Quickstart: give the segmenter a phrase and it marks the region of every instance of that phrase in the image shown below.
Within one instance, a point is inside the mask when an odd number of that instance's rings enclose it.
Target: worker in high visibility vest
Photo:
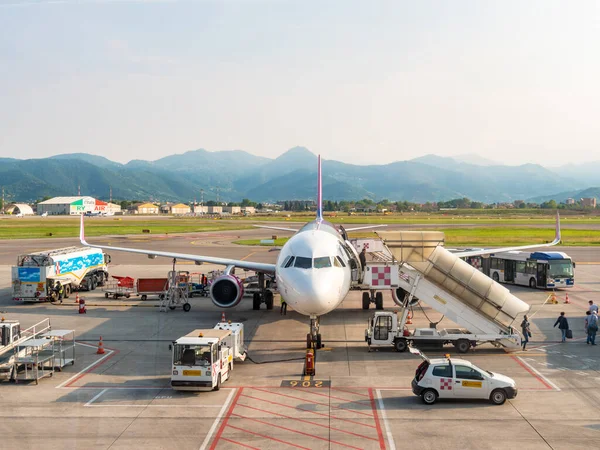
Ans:
[[[284,297],[280,295],[280,300],[281,304],[280,315],[286,315],[287,313],[287,303],[284,298]]]

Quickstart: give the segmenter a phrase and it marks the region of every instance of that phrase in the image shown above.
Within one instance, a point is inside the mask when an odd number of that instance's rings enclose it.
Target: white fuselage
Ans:
[[[278,290],[288,304],[296,311],[302,314],[314,317],[325,314],[335,309],[344,299],[349,291],[351,283],[351,267],[348,254],[343,250],[344,241],[336,229],[328,222],[316,220],[307,224],[293,236],[282,248],[276,264],[276,275]]]

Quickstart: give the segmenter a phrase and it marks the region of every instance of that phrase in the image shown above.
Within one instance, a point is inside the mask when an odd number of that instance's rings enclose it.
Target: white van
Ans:
[[[410,348],[411,353],[419,355],[423,360],[415,372],[415,377],[412,382],[412,390],[414,394],[421,397],[424,403],[430,405],[436,402],[438,398],[445,399],[489,399],[493,404],[502,405],[507,398],[511,399],[517,397],[517,389],[515,381],[508,377],[479,368],[470,362],[462,359],[451,359],[447,354],[445,358],[429,359],[417,349]]]

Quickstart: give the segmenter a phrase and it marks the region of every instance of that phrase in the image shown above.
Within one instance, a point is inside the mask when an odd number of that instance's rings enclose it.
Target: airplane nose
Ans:
[[[336,307],[338,303],[343,282],[343,277],[338,276],[337,271],[325,271],[321,270],[315,271],[308,277],[293,283],[293,287],[286,296],[286,300],[294,309],[303,314],[308,315],[321,315],[330,311]]]

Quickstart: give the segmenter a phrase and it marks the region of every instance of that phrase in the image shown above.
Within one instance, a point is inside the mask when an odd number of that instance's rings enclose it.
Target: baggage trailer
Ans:
[[[103,286],[108,278],[108,270],[107,265],[110,261],[110,256],[103,253],[102,250],[88,247],[70,247],[33,253],[19,256],[16,265],[11,268],[13,292],[13,300],[21,302],[39,302],[56,300],[54,288],[58,281],[63,286],[64,298],[68,298],[71,293],[76,290],[94,290],[98,286]]]
[[[172,366],[171,385],[172,389],[187,391],[219,390],[222,382],[226,381],[230,378],[233,367],[233,360],[245,358],[246,351],[243,345],[243,323],[220,323],[213,329],[197,329],[178,339],[170,347],[172,351]]]
[[[130,277],[124,277],[112,275],[113,280],[108,280],[103,287],[105,298],[111,297],[117,299],[121,297],[130,298],[134,293],[134,279]]]
[[[169,278],[138,278],[136,282],[136,289],[137,295],[141,295],[141,300],[146,301],[149,295],[154,295],[158,296],[160,300],[165,299],[164,298],[169,286]]]

